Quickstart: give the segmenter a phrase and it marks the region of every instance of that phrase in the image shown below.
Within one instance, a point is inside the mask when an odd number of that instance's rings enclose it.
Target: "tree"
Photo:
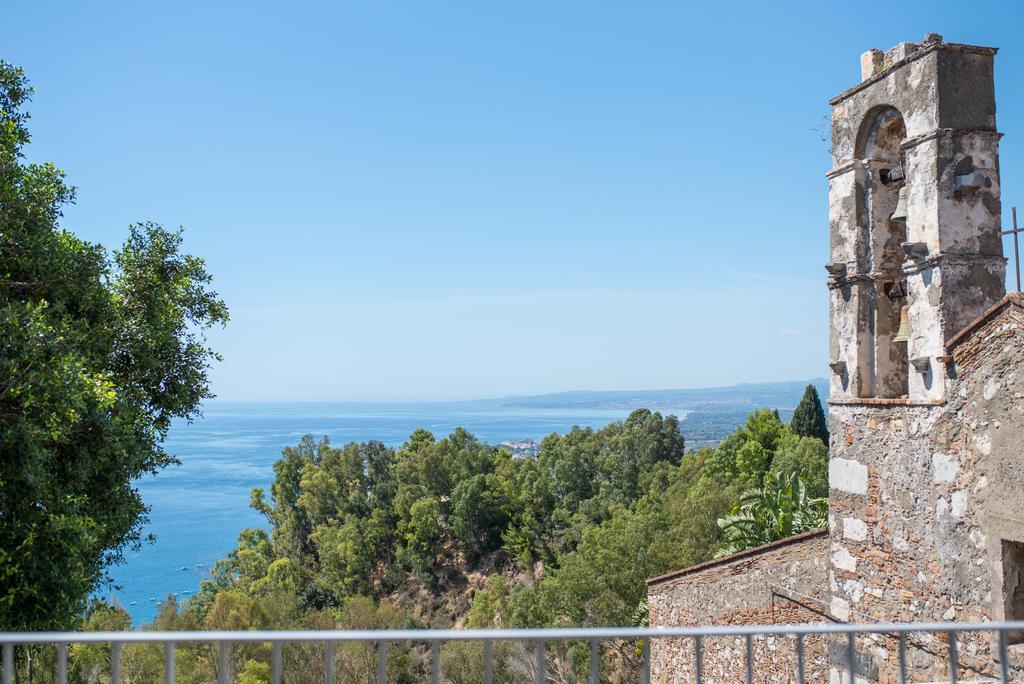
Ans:
[[[795,410],[790,425],[793,432],[801,436],[819,438],[827,447],[829,443],[829,437],[826,420],[819,396],[814,386],[809,383],[801,400]]]
[[[605,455],[603,467],[608,493],[605,498],[617,503],[628,504],[638,498],[642,494],[644,476],[659,462],[668,462],[676,466],[680,463],[685,452],[685,443],[676,417],[672,415],[663,418],[661,414],[647,409],[639,409],[632,411],[623,423],[610,425],[602,433],[612,430],[618,433],[611,441],[612,448]]]
[[[776,451],[786,432],[786,426],[782,423],[776,410],[765,408],[752,411],[744,424],[721,442],[712,455],[710,465],[712,469],[729,475],[751,486],[760,485],[765,474],[771,466]]]
[[[777,476],[769,474],[763,486],[744,492],[734,513],[719,519],[718,524],[724,533],[725,544],[716,555],[721,556],[781,539],[802,532],[824,527],[827,523],[828,504],[827,499],[821,498],[812,499],[807,496],[803,481],[795,472]]]
[[[431,497],[426,497],[415,502],[409,510],[409,519],[405,534],[405,545],[414,566],[423,576],[428,576],[435,569],[437,558],[442,549],[443,541],[441,522],[441,508],[438,499]]]
[[[468,561],[475,561],[483,554],[499,548],[502,542],[501,536],[509,521],[506,503],[494,488],[496,477],[492,475],[477,474],[461,482],[453,489],[451,511],[449,518],[452,533]]]
[[[370,575],[377,551],[372,544],[368,544],[358,518],[352,517],[339,526],[326,525],[319,527],[313,532],[312,537],[317,546],[320,559],[320,566],[323,579],[337,596],[364,593],[368,592]]]
[[[182,234],[149,222],[131,226],[128,242],[111,257],[102,246],[86,243],[58,226],[63,206],[73,201],[74,190],[54,165],[25,163],[22,150],[29,140],[25,107],[32,92],[22,71],[0,61],[0,477],[0,630],[65,629],[84,610],[88,596],[105,580],[109,566],[120,561],[125,548],[140,545],[147,509],[132,481],[143,475],[155,473],[177,461],[161,447],[173,418],[195,418],[202,400],[211,396],[207,372],[217,355],[207,346],[204,330],[228,322],[227,307],[210,288],[211,279],[201,259],[180,253]]]
[[[828,496],[828,448],[820,439],[813,437],[802,437],[788,429],[780,443],[771,465],[771,472],[776,475],[791,473],[797,473],[805,484],[808,496],[814,498]]]

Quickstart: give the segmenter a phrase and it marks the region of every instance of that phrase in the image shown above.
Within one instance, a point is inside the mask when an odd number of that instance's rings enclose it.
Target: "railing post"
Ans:
[[[439,643],[436,639],[431,641],[432,682],[434,684],[440,684],[441,680],[440,673],[440,658]]]
[[[218,684],[228,684],[229,680],[229,643],[226,641],[220,641],[218,644]]]
[[[335,684],[335,642],[331,641],[327,641],[327,648],[325,668],[325,680],[326,684]]]
[[[855,684],[855,650],[856,636],[854,632],[849,632],[847,635],[847,654],[848,684]]]
[[[804,635],[799,633],[796,638],[797,638],[797,680],[798,684],[805,684],[806,679],[805,666]]]
[[[271,662],[271,682],[274,684],[281,684],[282,675],[281,652],[281,643],[276,641],[272,643]]]
[[[110,667],[111,684],[121,684],[122,680],[121,665],[121,654],[122,646],[121,642],[111,642]]]
[[[484,678],[485,684],[493,684],[494,677],[493,664],[493,643],[489,638],[483,641]]]
[[[174,640],[165,642],[164,663],[164,675],[165,684],[175,684],[176,677],[175,644]]]
[[[753,684],[753,658],[752,635],[748,633],[745,637],[745,646],[746,658],[745,656],[746,673],[745,678],[746,684]]]
[[[590,641],[590,665],[589,684],[599,684],[600,662],[600,647],[598,639],[592,638]]]
[[[388,643],[384,641],[378,641],[378,656],[377,679],[378,684],[387,684],[388,647]]]
[[[536,651],[536,659],[537,675],[536,680],[537,684],[545,684],[546,680],[545,643],[543,640],[537,640],[535,645]]]
[[[949,680],[951,684],[957,684],[958,680],[958,672],[959,668],[958,655],[958,646],[957,641],[958,633],[954,631],[947,632],[949,642],[948,646],[949,660]]]
[[[13,684],[14,664],[14,645],[11,643],[4,643],[2,648],[3,662],[2,684]]]
[[[695,637],[694,650],[695,648],[695,680],[696,684],[702,684],[703,680],[703,637],[699,635]]]
[[[650,645],[651,639],[648,637],[643,640],[643,645],[641,657],[641,670],[640,674],[641,678],[641,684],[649,684],[650,680]]]
[[[906,650],[907,632],[900,632],[898,644],[898,665],[897,680],[898,684],[906,684]]]
[[[67,679],[68,659],[67,661],[68,648],[67,643],[57,643],[56,679],[58,684],[67,684]]]
[[[1008,641],[1007,635],[1005,629],[1000,629],[998,632],[1000,665],[1000,684],[1008,684],[1009,680],[1008,647],[1007,641]]]

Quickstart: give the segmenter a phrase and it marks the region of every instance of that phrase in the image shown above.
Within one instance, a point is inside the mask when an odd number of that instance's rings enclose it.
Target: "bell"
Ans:
[[[906,184],[899,188],[898,201],[894,211],[890,217],[890,222],[895,221],[906,221],[907,217],[907,189]]]
[[[910,329],[909,322],[909,306],[905,305],[901,308],[900,317],[900,325],[898,331],[891,341],[907,343],[909,339],[909,333]]]

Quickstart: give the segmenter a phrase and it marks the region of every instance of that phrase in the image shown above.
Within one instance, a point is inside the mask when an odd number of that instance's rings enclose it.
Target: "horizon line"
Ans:
[[[810,378],[770,381],[744,382],[727,385],[633,389],[577,389],[546,392],[509,394],[493,396],[462,398],[419,398],[363,399],[234,399],[213,397],[202,403],[261,404],[322,404],[327,403],[342,404],[450,404],[505,401],[519,399],[532,399],[582,394],[608,395],[613,394],[672,392],[689,392],[708,391],[762,386],[820,382],[827,383],[827,378],[823,376],[815,376]]]

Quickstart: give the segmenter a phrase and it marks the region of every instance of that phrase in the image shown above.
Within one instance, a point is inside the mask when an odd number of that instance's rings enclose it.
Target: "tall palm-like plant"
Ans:
[[[718,524],[723,533],[723,544],[715,556],[720,557],[787,537],[802,532],[827,526],[828,503],[826,498],[808,498],[804,483],[797,473],[767,475],[763,486],[745,491],[732,514],[718,520]]]

